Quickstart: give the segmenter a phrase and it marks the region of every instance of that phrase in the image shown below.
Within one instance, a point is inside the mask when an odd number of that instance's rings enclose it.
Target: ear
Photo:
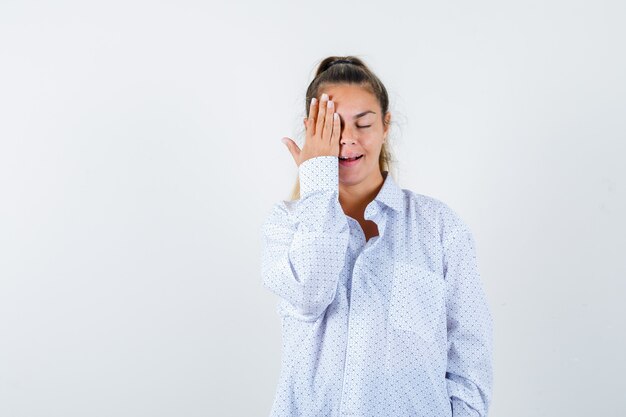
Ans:
[[[385,140],[389,132],[391,118],[391,114],[392,113],[388,112],[385,114],[384,121],[384,138]]]

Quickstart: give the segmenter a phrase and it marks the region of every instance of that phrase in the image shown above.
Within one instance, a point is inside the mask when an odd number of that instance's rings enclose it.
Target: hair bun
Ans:
[[[350,64],[353,68],[358,67],[362,68],[366,68],[365,64],[358,57],[352,56],[329,56],[323,60],[319,65],[315,77],[326,71],[331,67],[337,64]]]
[[[329,63],[328,67],[329,67],[336,64],[342,63],[351,64],[355,64],[352,60],[346,59],[338,59]]]

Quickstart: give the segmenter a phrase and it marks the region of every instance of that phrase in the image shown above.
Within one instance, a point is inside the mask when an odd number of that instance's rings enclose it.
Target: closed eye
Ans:
[[[363,126],[359,126],[357,125],[358,128],[367,128],[371,127],[371,125]]]

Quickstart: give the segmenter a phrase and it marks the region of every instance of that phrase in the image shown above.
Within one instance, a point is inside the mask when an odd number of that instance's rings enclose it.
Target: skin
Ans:
[[[312,99],[308,118],[305,118],[306,138],[301,150],[292,139],[286,137],[282,139],[298,166],[308,159],[319,156],[331,156],[364,155],[355,166],[346,167],[339,164],[339,201],[345,214],[359,222],[367,240],[379,234],[375,223],[364,219],[365,209],[378,193],[384,181],[378,162],[382,145],[388,135],[390,115],[389,111],[383,116],[376,96],[363,87],[351,84],[330,84],[320,89],[320,99]],[[363,115],[367,110],[372,112]]]

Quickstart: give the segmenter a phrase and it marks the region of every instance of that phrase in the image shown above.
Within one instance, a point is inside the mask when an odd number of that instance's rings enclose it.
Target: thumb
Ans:
[[[281,140],[287,147],[291,154],[297,166],[298,164],[299,166],[300,153],[301,151],[297,144],[291,139],[287,137],[283,137]]]

